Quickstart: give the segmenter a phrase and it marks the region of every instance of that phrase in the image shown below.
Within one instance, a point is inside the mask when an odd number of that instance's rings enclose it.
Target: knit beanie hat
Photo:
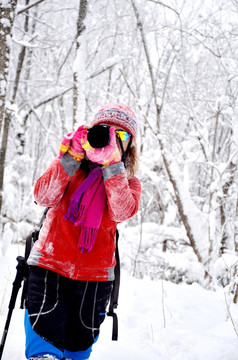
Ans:
[[[118,103],[114,104],[110,104],[102,106],[96,114],[94,120],[91,125],[93,126],[98,125],[103,123],[106,124],[113,124],[121,127],[128,132],[136,139],[139,123],[138,119],[135,114],[134,112],[129,105],[122,104]]]

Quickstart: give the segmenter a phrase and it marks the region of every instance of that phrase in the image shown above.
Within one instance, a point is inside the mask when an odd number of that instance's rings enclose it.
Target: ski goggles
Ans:
[[[117,137],[118,137],[123,141],[127,141],[131,136],[132,135],[124,130],[117,130],[116,128],[116,132],[115,130]]]

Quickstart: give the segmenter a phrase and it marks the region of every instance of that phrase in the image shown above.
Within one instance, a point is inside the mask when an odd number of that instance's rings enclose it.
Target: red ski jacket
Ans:
[[[116,262],[114,254],[115,252],[115,240],[116,224],[124,221],[136,214],[138,210],[141,191],[141,185],[138,179],[134,177],[128,180],[123,163],[117,163],[109,166],[103,169],[103,175],[107,197],[107,201],[94,246],[90,252],[86,251],[81,252],[77,247],[77,241],[79,232],[79,228],[72,223],[63,218],[69,207],[71,196],[86,177],[86,172],[79,168],[80,163],[74,160],[71,156],[66,153],[61,159],[55,159],[47,170],[38,180],[35,186],[34,193],[36,202],[42,206],[46,207],[50,207],[41,229],[39,239],[35,244],[28,260],[28,265],[39,266],[54,271],[64,276],[75,280],[94,281],[105,281],[114,279],[114,269]]]

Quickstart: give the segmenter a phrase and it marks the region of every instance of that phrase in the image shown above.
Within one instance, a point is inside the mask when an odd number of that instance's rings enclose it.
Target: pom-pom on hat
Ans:
[[[94,120],[91,125],[93,126],[101,124],[113,124],[121,127],[128,132],[129,132],[135,139],[137,134],[139,123],[138,119],[136,116],[134,112],[129,105],[122,104],[118,103],[114,104],[110,104],[102,106],[96,114]]]

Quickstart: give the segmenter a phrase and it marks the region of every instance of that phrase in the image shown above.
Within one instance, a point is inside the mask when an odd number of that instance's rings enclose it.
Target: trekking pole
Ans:
[[[0,360],[1,360],[4,347],[7,335],[13,310],[15,306],[16,301],[19,289],[26,273],[27,266],[25,258],[21,256],[18,256],[17,259],[18,263],[16,267],[17,271],[15,279],[13,283],[12,293],[8,307],[9,311],[8,312],[7,318],[4,329],[0,346]]]

